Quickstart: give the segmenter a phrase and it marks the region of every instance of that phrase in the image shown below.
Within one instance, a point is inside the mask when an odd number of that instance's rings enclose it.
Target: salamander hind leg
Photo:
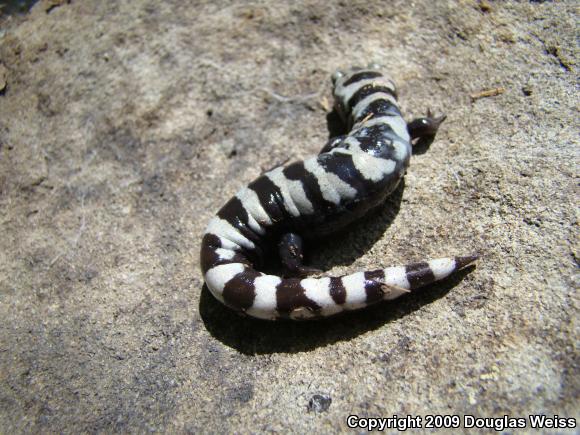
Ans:
[[[278,245],[279,255],[287,276],[292,277],[303,277],[312,274],[322,273],[320,270],[303,265],[303,241],[301,237],[294,233],[288,233],[283,235]]]

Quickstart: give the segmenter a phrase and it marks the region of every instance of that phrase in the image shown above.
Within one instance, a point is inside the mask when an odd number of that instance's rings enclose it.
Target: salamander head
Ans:
[[[349,77],[354,74],[367,72],[371,73],[376,72],[381,72],[385,69],[380,65],[374,62],[369,64],[366,67],[354,66],[345,70],[337,69],[331,76],[333,86],[336,86],[339,79],[345,77],[345,76]]]

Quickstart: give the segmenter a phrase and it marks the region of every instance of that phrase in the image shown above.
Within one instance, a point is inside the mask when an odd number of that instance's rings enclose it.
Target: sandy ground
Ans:
[[[112,1],[74,1],[53,7],[42,1],[23,19],[3,20],[0,35],[0,83],[6,82],[0,98],[0,422],[1,432],[218,431],[347,431],[347,415],[374,416],[445,414],[525,417],[537,413],[580,418],[578,282],[578,59],[576,2],[445,1],[331,2],[316,0],[281,3]],[[330,73],[337,68],[373,61],[386,65],[400,88],[401,105],[409,120],[430,108],[449,117],[430,149],[414,156],[404,184],[382,210],[341,236],[310,249],[311,264],[336,274],[448,255],[483,253],[477,267],[417,295],[327,322],[272,324],[240,318],[213,300],[204,286],[198,264],[200,239],[209,217],[238,189],[275,163],[316,153],[329,136]],[[502,87],[504,94],[473,100],[471,94]],[[330,407],[310,405],[316,394],[330,396]]]

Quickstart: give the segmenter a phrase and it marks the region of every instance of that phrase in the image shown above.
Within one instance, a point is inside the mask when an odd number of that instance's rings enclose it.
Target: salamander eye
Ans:
[[[336,70],[332,75],[331,77],[333,85],[334,84],[336,84],[336,81],[345,75],[344,74],[342,71],[338,70]]]

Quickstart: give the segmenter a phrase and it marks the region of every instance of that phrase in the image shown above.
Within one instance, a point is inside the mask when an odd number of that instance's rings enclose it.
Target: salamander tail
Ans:
[[[253,317],[270,320],[285,318],[300,320],[328,317],[342,312],[360,309],[385,300],[391,300],[429,284],[447,277],[457,271],[473,263],[479,257],[471,256],[435,259],[408,265],[355,273],[338,277],[304,278],[283,278],[258,272],[252,266],[239,252],[223,247],[212,245],[208,239],[202,247],[203,269],[207,286],[215,297],[229,307]]]

